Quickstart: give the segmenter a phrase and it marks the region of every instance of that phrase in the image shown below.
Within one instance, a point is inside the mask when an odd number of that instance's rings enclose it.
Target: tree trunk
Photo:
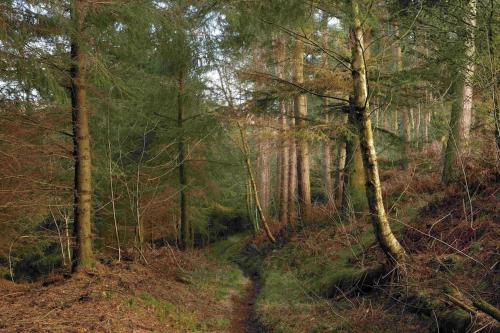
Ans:
[[[495,125],[495,137],[497,152],[497,162],[500,162],[500,104],[498,100],[499,96],[496,63],[495,55],[496,49],[495,51],[494,21],[494,17],[495,5],[494,0],[490,0],[490,13],[488,19],[487,29],[488,41],[488,49],[490,61],[490,65],[491,79],[492,83],[491,88],[493,113]]]
[[[474,31],[476,24],[476,12],[477,0],[471,0],[468,5],[469,11],[465,16],[465,20],[469,31],[465,43],[465,68],[459,69],[458,78],[456,85],[456,98],[452,106],[449,128],[448,140],[445,151],[442,179],[443,183],[447,184],[458,176],[457,170],[461,170],[462,166],[460,162],[465,155],[467,150],[472,119],[472,102],[473,94],[472,79],[475,70],[474,59],[475,52]]]
[[[331,140],[328,136],[322,144],[322,176],[325,196],[329,205],[333,204],[334,200],[334,187],[332,175],[332,157],[331,153],[332,149],[332,145]],[[328,124],[330,123],[330,116],[325,112],[329,112],[326,103],[328,102],[324,99],[325,111],[324,121]]]
[[[178,159],[180,203],[180,216],[181,248],[185,249],[192,246],[192,236],[190,223],[188,213],[188,206],[187,185],[188,187],[187,173],[185,161],[186,157],[184,136],[182,132],[183,131],[184,115],[184,88],[185,82],[184,73],[181,71],[178,78],[178,94],[177,98],[178,116],[177,123],[179,131],[178,154]]]
[[[279,103],[280,119],[280,126],[281,132],[278,137],[279,143],[279,219],[282,225],[288,223],[288,179],[289,175],[288,171],[289,165],[289,158],[288,145],[286,141],[287,133],[287,112],[285,100],[284,98],[280,98]],[[279,79],[284,79],[285,46],[284,38],[278,36],[275,40],[276,74]]]
[[[366,193],[370,209],[371,217],[376,237],[382,249],[391,263],[404,262],[406,256],[404,250],[392,232],[385,210],[383,202],[381,186],[379,177],[377,156],[373,139],[373,134],[370,117],[368,98],[368,83],[366,71],[363,58],[363,32],[361,24],[358,1],[352,0],[353,26],[352,32],[354,39],[354,45],[352,49],[353,96],[351,103],[356,124],[358,126],[360,134],[360,144],[362,152],[366,178]]]
[[[270,185],[271,181],[271,142],[270,142],[267,123],[267,119],[264,118],[264,121],[262,125],[264,127],[259,131],[260,137],[257,138],[258,142],[258,157],[257,161],[258,177],[258,187],[259,195],[261,202],[262,210],[267,219],[269,216],[269,210],[271,199],[271,189]]]
[[[295,135],[295,121],[293,108],[293,104],[291,102],[289,111],[290,117],[290,122],[289,127],[292,134],[288,140],[289,165],[288,174],[288,224],[292,224],[295,223],[296,213],[296,205],[297,171],[297,147]]]
[[[409,161],[409,156],[411,148],[410,143],[411,145],[411,131],[410,114],[410,110],[407,109],[403,111],[403,150],[402,166],[403,170],[407,170],[408,169]]]
[[[338,152],[336,173],[335,180],[336,185],[335,194],[335,200],[339,206],[341,205],[344,191],[345,178],[346,156],[346,148],[347,136],[344,134],[340,139],[338,146]],[[340,116],[340,123],[343,132],[346,132],[348,123],[348,114],[343,112]]]
[[[402,158],[402,162],[401,166],[405,171],[408,167],[408,160],[409,162],[411,127],[409,111],[410,110],[404,109],[400,111],[402,111],[402,126],[403,124],[402,133],[403,141]],[[401,43],[400,36],[399,26],[398,22],[394,21],[393,24],[394,34],[397,41],[393,44],[394,64],[394,69],[396,73],[402,72],[403,68],[403,60]],[[395,112],[395,133],[398,133],[398,109]]]
[[[419,102],[417,108],[417,113],[416,117],[415,126],[414,139],[416,143],[416,147],[419,148],[420,146],[420,140],[421,134],[420,136],[421,124],[422,117],[421,114],[421,106]]]
[[[72,5],[71,17],[75,28],[71,43],[71,57],[72,63],[70,72],[71,76],[71,93],[74,160],[75,160],[74,189],[74,234],[76,245],[73,268],[74,271],[82,270],[94,264],[94,259],[92,247],[92,227],[91,222],[92,206],[91,195],[92,191],[91,176],[91,152],[89,126],[89,111],[87,107],[86,88],[86,69],[87,59],[84,46],[84,25],[87,8],[87,4],[82,0],[75,0]]]
[[[276,241],[271,231],[267,222],[267,218],[263,212],[260,202],[260,200],[256,184],[252,169],[250,158],[250,154],[244,130],[240,123],[238,123],[242,144],[242,145],[248,176],[254,197],[254,202],[266,234],[269,239],[274,244]]]
[[[322,143],[322,177],[324,189],[324,193],[327,200],[328,205],[334,205],[334,187],[332,175],[332,142],[330,138],[330,129],[331,121],[329,113],[328,98],[323,98],[323,107],[324,121],[327,127],[325,140]],[[324,12],[322,19],[322,45],[323,49],[328,50],[329,46],[328,15]],[[328,56],[324,53],[322,56],[322,66],[325,70],[328,66]]]
[[[346,142],[346,163],[344,181],[344,190],[342,200],[341,211],[345,217],[349,217],[356,212],[362,212],[368,209],[368,204],[365,187],[365,176],[362,153],[360,146],[359,130],[355,123],[356,120],[351,112],[348,117],[348,123],[350,130],[349,137]]]
[[[309,145],[304,133],[306,126],[305,118],[307,115],[307,102],[306,95],[301,92],[295,96],[294,101],[296,124],[300,132],[297,141],[297,171],[298,195],[301,221],[307,221],[310,215],[311,205],[310,175],[309,154]],[[304,42],[297,38],[293,58],[293,71],[295,84],[302,86],[304,83]]]

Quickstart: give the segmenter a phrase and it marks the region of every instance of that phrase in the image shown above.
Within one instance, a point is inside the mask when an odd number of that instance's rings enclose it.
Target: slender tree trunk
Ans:
[[[416,118],[415,127],[414,139],[416,143],[416,147],[419,148],[420,146],[420,140],[421,134],[420,136],[421,126],[421,107],[420,103],[418,103],[417,110],[417,114]]]
[[[288,224],[294,224],[296,217],[296,205],[297,171],[297,154],[296,147],[297,147],[295,135],[295,127],[294,108],[292,103],[290,103],[290,108],[289,112],[290,116],[289,126],[291,134],[288,140],[289,156],[288,183]]]
[[[322,156],[321,160],[322,164],[322,171],[323,189],[328,205],[334,205],[334,189],[332,167],[332,142],[330,138],[331,132],[330,127],[332,119],[329,114],[329,106],[327,98],[323,98],[322,104],[323,108],[323,118],[327,127],[326,134],[326,138],[322,143]],[[328,15],[324,12],[322,19],[322,45],[323,49],[328,50],[329,48],[329,40]],[[327,69],[329,64],[327,54],[322,54],[322,68]]]
[[[310,173],[309,156],[309,145],[304,133],[306,126],[305,118],[307,115],[307,100],[305,94],[301,93],[296,94],[294,103],[296,124],[300,132],[297,141],[297,171],[298,193],[300,216],[303,221],[307,221],[310,215],[311,205]],[[304,83],[304,42],[297,38],[293,58],[293,66],[294,82],[298,85],[302,86]]]
[[[340,139],[338,146],[338,152],[336,173],[335,180],[336,185],[335,194],[335,200],[339,206],[341,205],[344,191],[345,178],[346,156],[346,145],[347,137],[344,133]],[[343,112],[340,116],[340,125],[344,132],[346,132],[348,123],[348,114]]]
[[[112,209],[114,226],[115,235],[117,243],[118,258],[118,262],[122,261],[121,260],[121,249],[119,233],[118,228],[118,223],[116,213],[115,197],[114,192],[113,172],[112,159],[112,155],[110,135],[110,128],[109,113],[108,111],[107,124],[107,130],[108,152],[108,163],[109,171],[110,189]]]
[[[490,0],[490,13],[488,19],[487,29],[488,41],[488,50],[490,61],[490,65],[491,79],[492,83],[491,87],[493,114],[495,125],[495,137],[497,152],[497,162],[500,162],[500,109],[498,84],[496,64],[495,53],[496,52],[495,47],[494,24],[495,0]]]
[[[467,152],[469,138],[472,119],[472,104],[473,92],[472,79],[475,69],[474,61],[475,49],[475,35],[477,0],[470,0],[468,6],[470,11],[465,14],[465,20],[467,23],[467,29],[470,29],[465,42],[465,68],[458,70],[458,80],[456,83],[456,98],[452,106],[449,128],[448,140],[445,151],[442,179],[443,183],[447,184],[458,176],[457,170],[461,169],[460,161]]]
[[[254,235],[257,235],[260,230],[258,220],[254,215],[255,207],[253,200],[253,194],[251,180],[247,175],[247,180],[245,184],[246,194],[246,206],[248,218],[252,225],[254,230]]]
[[[269,210],[271,199],[271,142],[268,131],[269,127],[269,121],[262,111],[262,115],[259,119],[260,130],[256,139],[258,151],[257,159],[256,176],[257,187],[262,211],[266,218],[269,217]],[[265,71],[265,64],[262,58],[262,51],[259,46],[255,46],[253,52],[253,64],[256,70]],[[261,90],[263,87],[261,83],[257,82],[256,86],[257,90]]]
[[[410,111],[406,109],[401,110],[403,119],[402,123],[403,127],[402,129],[403,145],[402,167],[405,171],[408,167],[410,148],[411,138],[410,140],[411,132]],[[395,37],[397,40],[393,45],[393,49],[395,64],[395,72],[398,73],[403,70],[403,60],[401,43],[400,36],[399,26],[398,22],[394,21],[393,26]],[[398,110],[396,110],[395,121],[396,130],[395,133],[397,133],[398,119]]]
[[[409,161],[409,156],[411,149],[410,145],[411,143],[411,127],[409,111],[408,109],[407,109],[403,111],[403,132],[404,130],[403,137],[403,160],[402,167],[405,171],[406,170],[408,169]]]
[[[273,243],[277,242],[271,231],[267,222],[267,218],[263,212],[260,202],[260,200],[256,184],[252,169],[249,150],[244,130],[240,123],[238,123],[242,144],[243,151],[248,174],[248,176],[254,197],[254,202],[266,234],[269,240]]]
[[[91,176],[91,152],[89,126],[89,111],[87,107],[86,86],[86,69],[87,59],[84,47],[84,25],[87,8],[85,0],[75,0],[72,4],[71,14],[74,27],[74,32],[71,43],[71,94],[74,159],[75,163],[74,188],[74,234],[76,245],[73,268],[74,271],[83,270],[94,264],[94,257],[92,247],[92,232],[91,217],[92,203],[91,195],[92,191]]]
[[[363,33],[360,16],[358,1],[352,0],[353,26],[352,32],[355,42],[352,52],[353,97],[351,102],[356,124],[359,128],[360,136],[360,144],[362,152],[366,178],[366,193],[369,203],[372,222],[377,240],[390,262],[396,262],[403,263],[406,256],[404,250],[392,232],[385,210],[383,202],[381,186],[379,177],[377,156],[373,139],[373,134],[370,117],[368,98],[368,83],[366,70],[363,59]]]
[[[288,198],[289,156],[287,139],[287,112],[285,98],[280,98],[279,102],[280,118],[279,117],[281,133],[278,137],[279,143],[279,212],[279,219],[282,224],[286,224],[288,221]],[[275,40],[276,75],[280,79],[284,79],[285,46],[284,38],[278,36]]]
[[[267,119],[265,119],[262,124],[263,128],[259,131],[260,137],[257,138],[258,142],[258,157],[257,161],[258,177],[258,186],[259,194],[262,210],[267,219],[269,216],[269,210],[271,199],[271,190],[270,186],[271,180],[271,155],[270,157],[271,149],[271,143],[269,137],[267,122]]]
[[[332,175],[332,156],[331,154],[332,150],[332,145],[331,140],[328,136],[322,144],[322,175],[324,190],[327,200],[327,202],[330,206],[334,201],[334,187]],[[330,116],[325,112],[329,112],[326,105],[324,111],[325,113],[324,120],[328,125],[330,122]],[[328,103],[324,99],[324,104]]]
[[[362,153],[360,147],[359,131],[356,122],[355,116],[351,109],[347,118],[348,134],[346,137],[346,160],[342,198],[341,205],[341,212],[345,218],[352,218],[356,212],[365,212],[368,208],[368,204],[365,187],[365,176]],[[366,41],[363,41],[364,51],[361,56],[365,66],[370,55],[369,49],[366,49]],[[356,48],[354,35],[349,40],[349,46],[352,50],[355,46]]]
[[[177,124],[180,132],[178,146],[178,159],[180,204],[180,217],[181,247],[185,249],[192,246],[192,236],[190,223],[188,213],[188,200],[187,189],[188,183],[187,176],[186,163],[185,165],[186,156],[184,136],[182,132],[183,131],[184,115],[184,90],[185,82],[184,73],[181,71],[178,78],[178,94],[177,99],[178,115]]]
[[[393,114],[393,125],[394,129],[393,130],[395,134],[399,133],[399,114],[398,109],[394,109]]]

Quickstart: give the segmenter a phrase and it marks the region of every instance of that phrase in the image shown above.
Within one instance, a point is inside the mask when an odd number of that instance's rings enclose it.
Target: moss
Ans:
[[[470,315],[461,309],[458,309],[454,307],[450,307],[426,292],[418,291],[407,296],[405,300],[409,310],[416,313],[425,315],[437,321],[439,326],[439,330],[436,326],[436,331],[447,333],[456,333],[465,332],[471,323],[471,319]]]
[[[367,228],[356,235],[357,242],[349,246],[336,251],[335,255],[320,252],[313,255],[299,242],[291,242],[278,249],[273,250],[264,261],[263,268],[264,273],[262,289],[257,301],[257,312],[263,322],[273,328],[274,332],[304,332],[305,325],[301,321],[305,320],[310,321],[306,318],[318,316],[318,313],[328,313],[333,306],[326,298],[334,296],[339,289],[348,290],[354,286],[361,288],[364,282],[371,282],[380,276],[384,270],[383,265],[376,265],[368,268],[358,267],[353,264],[354,259],[364,255],[365,249],[371,246],[375,241],[371,228]],[[326,322],[320,318],[315,318],[307,328],[307,332],[326,332],[349,331],[345,323],[338,319],[333,322]],[[342,305],[337,301],[334,306],[339,309]],[[349,309],[353,304],[345,304]]]

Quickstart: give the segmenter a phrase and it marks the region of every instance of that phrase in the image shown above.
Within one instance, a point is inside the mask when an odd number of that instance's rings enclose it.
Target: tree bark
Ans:
[[[356,122],[355,115],[351,112],[348,117],[348,123],[350,131],[349,136],[346,142],[346,162],[344,180],[344,189],[342,197],[342,201],[341,210],[344,216],[350,218],[355,212],[363,212],[368,208],[368,204],[365,187],[366,180],[363,162],[362,152],[360,148],[360,143],[359,130]]]
[[[260,196],[262,210],[267,219],[269,216],[269,210],[271,199],[271,155],[270,157],[271,149],[271,142],[270,142],[267,123],[267,119],[265,117],[262,125],[264,127],[259,130],[260,137],[257,138],[258,142],[258,156],[257,160],[258,178],[258,184],[259,198]]]
[[[340,139],[338,146],[338,152],[336,172],[335,181],[336,186],[335,193],[335,200],[339,206],[341,205],[344,191],[345,178],[346,156],[346,135],[344,134]],[[343,132],[347,132],[348,118],[348,114],[343,112],[340,116],[340,124]]]
[[[188,214],[188,204],[187,185],[188,187],[187,173],[185,161],[186,159],[185,142],[183,133],[184,113],[184,96],[185,80],[184,73],[181,71],[178,78],[178,91],[177,102],[178,112],[177,125],[179,130],[178,155],[179,185],[180,230],[181,234],[180,240],[181,246],[184,249],[192,247],[193,238],[192,237],[191,227]]]
[[[289,165],[288,174],[288,224],[294,224],[296,217],[296,210],[297,168],[297,152],[296,147],[297,147],[295,135],[295,120],[294,116],[293,103],[291,103],[289,112],[290,116],[289,127],[290,131],[292,134],[288,140]]]
[[[421,122],[422,118],[421,113],[421,107],[420,102],[417,107],[417,113],[416,117],[415,126],[414,139],[416,143],[416,147],[419,148],[420,144],[420,140],[421,134],[420,136],[421,126]]]
[[[495,53],[496,52],[495,47],[494,24],[494,19],[495,5],[494,0],[490,0],[490,13],[488,19],[487,29],[488,41],[488,50],[490,61],[490,65],[491,79],[492,83],[491,88],[493,114],[495,125],[495,137],[497,152],[497,161],[500,162],[500,104],[498,100],[499,96],[498,84],[497,75]]]
[[[411,149],[411,127],[410,118],[409,116],[410,110],[407,109],[403,111],[403,132],[404,130],[403,137],[403,153],[402,166],[403,170],[407,170],[408,169],[409,161],[409,156]]]
[[[328,136],[322,144],[322,176],[325,196],[329,205],[334,202],[334,187],[332,175],[332,154],[331,156],[332,149],[332,145],[331,140]],[[325,112],[328,112],[327,103],[324,99],[325,111],[324,120],[328,125],[330,122],[330,116]]]
[[[324,123],[328,125],[326,132],[327,134],[325,139],[322,143],[322,175],[324,190],[328,205],[333,205],[334,201],[334,187],[332,175],[332,142],[330,138],[330,129],[331,121],[329,113],[328,102],[328,98],[323,98],[323,105]],[[322,48],[328,51],[329,45],[328,16],[324,12],[322,19]],[[328,66],[328,57],[323,53],[322,65],[325,70]]]
[[[392,232],[385,210],[383,202],[381,186],[379,177],[377,156],[373,139],[373,134],[370,117],[368,95],[368,81],[363,56],[363,32],[361,24],[358,1],[352,0],[352,6],[353,22],[352,33],[355,41],[352,52],[353,97],[351,100],[351,106],[360,134],[360,142],[363,158],[366,180],[366,193],[370,209],[372,222],[377,240],[389,261],[393,263],[404,263],[406,255],[404,250]]]
[[[297,177],[298,187],[299,211],[301,220],[306,221],[310,218],[311,202],[310,175],[309,154],[309,145],[304,133],[306,126],[305,118],[307,115],[307,102],[306,95],[301,92],[294,97],[294,102],[296,125],[300,132],[297,141]],[[302,86],[304,83],[304,42],[297,38],[293,58],[293,71],[295,84]]]
[[[402,163],[401,165],[404,170],[408,169],[409,153],[410,153],[411,129],[410,115],[408,114],[412,111],[406,109],[401,110],[403,120],[402,124],[403,126],[402,130],[403,144]],[[403,68],[403,60],[401,43],[400,36],[399,26],[398,22],[394,21],[393,24],[394,34],[397,41],[393,44],[394,62],[394,68],[396,73],[402,72]],[[398,110],[396,110],[395,117],[396,120],[395,125],[397,134],[398,116]]]
[[[474,60],[475,48],[474,35],[475,35],[477,0],[470,0],[468,4],[469,12],[465,14],[465,20],[467,24],[468,36],[465,42],[465,68],[458,69],[458,79],[456,83],[456,98],[452,106],[449,127],[448,141],[445,150],[442,178],[443,183],[447,184],[456,178],[458,174],[457,171],[461,169],[460,161],[465,155],[467,150],[472,119],[472,104],[473,92],[472,79],[475,69]]]
[[[286,224],[288,221],[288,179],[289,175],[288,171],[289,165],[289,156],[287,138],[287,113],[285,98],[280,98],[279,103],[280,119],[279,117],[281,134],[278,136],[279,144],[279,219],[282,224]],[[276,76],[280,79],[284,79],[285,46],[284,38],[278,36],[275,40]]]
[[[75,163],[74,186],[74,235],[76,244],[73,267],[74,272],[85,269],[95,264],[92,246],[92,209],[91,156],[89,125],[89,111],[87,106],[86,87],[86,71],[87,59],[84,44],[84,25],[87,9],[87,3],[83,0],[75,0],[72,4],[71,16],[74,26],[74,32],[71,38],[71,57],[72,63],[70,71],[71,77],[71,94],[73,141],[73,154]]]

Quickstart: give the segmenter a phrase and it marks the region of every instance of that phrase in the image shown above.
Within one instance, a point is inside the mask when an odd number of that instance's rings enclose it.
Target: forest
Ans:
[[[500,0],[0,0],[0,332],[227,332],[231,333],[408,332],[463,333],[500,332],[500,27]]]

